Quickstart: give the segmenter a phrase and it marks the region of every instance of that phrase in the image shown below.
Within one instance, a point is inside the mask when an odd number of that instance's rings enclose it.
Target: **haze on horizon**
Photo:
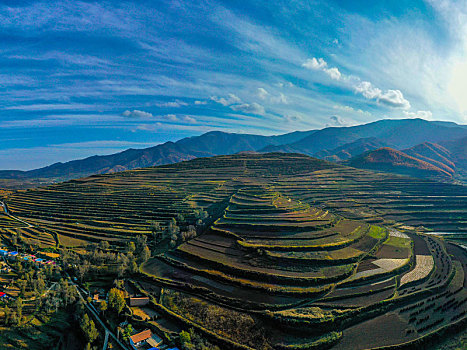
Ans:
[[[467,2],[454,0],[376,1],[252,1],[240,4],[224,1],[131,1],[123,2],[99,1],[9,1],[0,4],[1,66],[0,71],[0,169],[29,169],[96,154],[108,154],[132,147],[141,148],[214,130],[268,135],[333,126],[349,126],[387,118],[419,118],[467,124]]]

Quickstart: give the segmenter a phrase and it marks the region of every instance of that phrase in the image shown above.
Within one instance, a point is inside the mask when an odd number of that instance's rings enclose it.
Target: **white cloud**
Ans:
[[[180,117],[174,114],[170,114],[154,116],[154,115],[148,112],[143,111],[139,110],[127,110],[122,113],[122,116],[126,117],[133,118],[145,119],[152,118],[156,120],[174,122],[196,123],[197,122],[195,118],[190,116],[184,116]]]
[[[327,67],[327,63],[324,59],[320,58],[317,59],[314,57],[310,59],[308,59],[301,65],[304,67],[308,69],[315,70],[323,70]]]
[[[384,92],[380,89],[376,87],[371,83],[367,81],[362,81],[359,77],[343,75],[337,67],[328,68],[327,62],[321,58],[317,59],[314,57],[305,61],[302,66],[308,69],[324,71],[331,79],[339,81],[341,80],[348,84],[357,92],[361,94],[368,99],[374,99],[379,103],[394,108],[410,109],[410,102],[405,98],[400,90],[389,89]]]
[[[211,99],[212,100],[223,105],[224,106],[228,106],[236,103],[240,103],[242,102],[240,98],[235,95],[230,93],[227,99],[222,97],[223,98],[219,98],[216,96],[212,96]]]
[[[421,111],[413,112],[403,111],[403,112],[406,117],[413,118],[419,118],[427,120],[432,120],[432,117],[433,115],[431,111]]]
[[[168,114],[164,116],[162,116],[162,119],[165,119],[170,121],[174,121],[174,122],[179,120],[177,116],[174,114]]]
[[[135,110],[131,111],[129,110],[125,110],[122,114],[122,116],[126,117],[135,118],[149,118],[154,117],[151,113],[139,110]]]
[[[185,116],[181,119],[185,122],[190,123],[195,123],[197,122],[196,119],[190,116]]]
[[[376,87],[368,81],[362,81],[354,85],[354,90],[359,93],[363,95],[366,99],[375,99],[377,102],[393,108],[409,109],[411,105],[409,101],[403,97],[403,93],[399,90],[388,90],[384,92],[380,89]]]
[[[340,80],[341,76],[342,76],[338,68],[332,67],[334,68],[324,69],[324,72],[330,76],[332,80]]]
[[[277,86],[281,88],[286,87],[294,87],[294,84],[290,82],[286,81],[287,82],[279,82],[275,84]]]
[[[270,100],[272,103],[281,104],[288,104],[288,100],[286,96],[282,93],[281,93],[277,96],[272,96],[270,99]]]
[[[206,105],[207,103],[207,101],[203,101],[197,100],[193,103],[196,105]]]
[[[260,99],[264,101],[267,101],[274,104],[288,104],[288,100],[286,96],[282,93],[279,93],[279,95],[275,96],[269,93],[266,89],[262,88],[258,88],[257,90],[257,94]]]
[[[265,89],[260,87],[260,88],[257,89],[257,94],[260,99],[265,100],[269,95],[269,93]]]
[[[318,58],[312,57],[314,58],[308,59],[302,64],[302,67],[313,70],[320,70],[324,72],[332,78],[330,79],[339,80],[340,80],[341,76],[341,74],[337,67],[328,68],[328,64],[325,60],[321,58],[316,59]]]
[[[369,99],[373,99],[377,98],[381,95],[382,91],[378,88],[374,87],[371,83],[366,81],[363,81],[354,86],[355,91],[361,93],[365,98]]]
[[[183,106],[187,106],[188,105],[186,102],[178,100],[174,101],[157,103],[156,105],[159,107],[165,107],[178,108]]]
[[[379,96],[377,101],[384,104],[389,106],[395,108],[409,109],[411,106],[408,100],[405,99],[401,91],[399,90],[387,90],[387,91]]]
[[[263,106],[255,102],[251,103],[247,103],[235,105],[230,106],[231,109],[235,111],[239,111],[252,114],[263,115],[265,114],[265,110]]]

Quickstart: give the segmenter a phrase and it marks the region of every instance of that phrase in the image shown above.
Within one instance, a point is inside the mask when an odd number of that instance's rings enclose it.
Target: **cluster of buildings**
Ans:
[[[146,329],[142,331],[131,335],[128,340],[129,344],[133,350],[180,350],[177,348],[172,348],[165,344],[163,344],[163,339],[149,329]],[[132,294],[135,292],[126,290],[127,299],[125,300],[130,307],[141,307],[149,304],[150,300],[148,296],[138,295]],[[108,294],[102,287],[93,291],[90,295],[93,304],[97,306],[99,304],[103,301],[108,299]],[[128,325],[128,321],[123,321],[119,326],[123,328]]]
[[[17,260],[30,261],[35,263],[38,265],[46,265],[51,264],[56,265],[55,261],[36,257],[35,255],[23,253],[20,253],[16,251],[9,251],[5,249],[0,249],[0,256],[10,260]]]

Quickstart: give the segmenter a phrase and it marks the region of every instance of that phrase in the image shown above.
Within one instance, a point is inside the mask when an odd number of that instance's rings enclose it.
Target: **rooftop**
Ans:
[[[131,341],[135,344],[140,343],[138,342],[144,341],[148,339],[152,336],[152,333],[150,329],[147,329],[130,337]]]

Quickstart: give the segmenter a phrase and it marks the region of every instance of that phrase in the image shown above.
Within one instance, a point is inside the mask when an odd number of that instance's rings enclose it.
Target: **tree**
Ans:
[[[58,290],[61,298],[66,306],[71,304],[75,302],[76,298],[76,291],[74,287],[68,283],[68,281],[64,279],[61,279],[59,283],[59,288]]]
[[[18,297],[15,302],[16,310],[17,319],[17,323],[20,324],[21,322],[22,317],[23,303],[21,297]]]
[[[122,291],[116,288],[112,288],[109,293],[109,307],[113,309],[114,309],[119,315],[125,306],[125,301],[124,296]]]
[[[179,335],[179,338],[183,349],[191,349],[193,348],[192,343],[191,336],[189,332],[185,331],[181,331]]]
[[[94,342],[97,338],[98,336],[98,332],[95,326],[95,325],[94,321],[90,319],[87,313],[86,313],[81,320],[80,325],[86,339],[89,343],[90,343]]]
[[[119,279],[115,279],[113,282],[113,286],[118,289],[124,289],[124,280]]]
[[[133,334],[134,330],[131,324],[128,324],[122,331],[122,336],[125,341],[127,341],[132,334]]]
[[[99,245],[99,248],[103,251],[104,251],[108,250],[110,246],[108,241],[102,240]]]
[[[84,264],[79,264],[77,267],[77,274],[80,281],[83,281],[84,277],[85,276],[86,276],[89,270],[90,265],[86,263],[82,263]]]
[[[129,260],[127,256],[123,254],[119,254],[117,258],[117,265],[118,263],[117,269],[117,273],[119,278],[123,277],[127,271],[128,270],[128,266]]]
[[[150,229],[153,234],[160,231],[160,223],[156,221],[151,221],[150,224]]]
[[[200,209],[196,209],[194,212],[196,219],[203,221],[209,217],[209,215],[206,210]]]
[[[135,252],[139,254],[147,244],[147,237],[142,235],[138,235],[136,238],[135,247]]]
[[[61,303],[61,300],[54,294],[56,293],[49,293],[45,301],[45,307],[47,312],[49,313],[54,310],[56,311]]]
[[[152,237],[153,240],[157,243],[158,243],[161,237],[160,236],[161,229],[160,224],[159,222],[155,221],[151,221],[150,225],[150,229]]]
[[[32,282],[33,290],[39,295],[43,292],[46,286],[46,284],[42,276],[40,275],[38,275]]]
[[[9,325],[11,317],[11,311],[9,307],[7,306],[5,306],[4,311],[4,325]]]
[[[24,296],[26,290],[27,282],[26,280],[20,279],[17,282],[18,286],[20,290],[20,295]]]
[[[179,213],[177,215],[177,221],[181,223],[184,223],[185,222],[185,218],[183,214]]]
[[[100,304],[99,308],[102,313],[104,314],[105,312],[108,308],[107,302],[104,299]]]
[[[11,241],[12,245],[16,247],[18,243],[18,232],[15,232],[11,237]]]
[[[150,258],[151,254],[149,249],[148,246],[145,246],[142,251],[140,255],[140,259],[143,263],[145,262]]]
[[[176,222],[175,218],[173,218],[168,222],[167,229],[168,236],[176,235],[180,232],[180,228],[177,226],[177,222]]]
[[[10,322],[8,323],[13,324],[18,324],[18,320],[17,315],[15,311],[12,311],[10,315]]]
[[[191,225],[187,228],[189,229],[185,232],[183,232],[182,237],[183,241],[186,241],[192,238],[196,237],[196,230],[194,226],[192,225]]]
[[[127,253],[134,253],[136,249],[135,244],[134,242],[128,242],[127,247]]]
[[[84,314],[85,310],[85,304],[83,300],[81,299],[79,299],[75,306],[75,315],[76,315],[80,317]]]

